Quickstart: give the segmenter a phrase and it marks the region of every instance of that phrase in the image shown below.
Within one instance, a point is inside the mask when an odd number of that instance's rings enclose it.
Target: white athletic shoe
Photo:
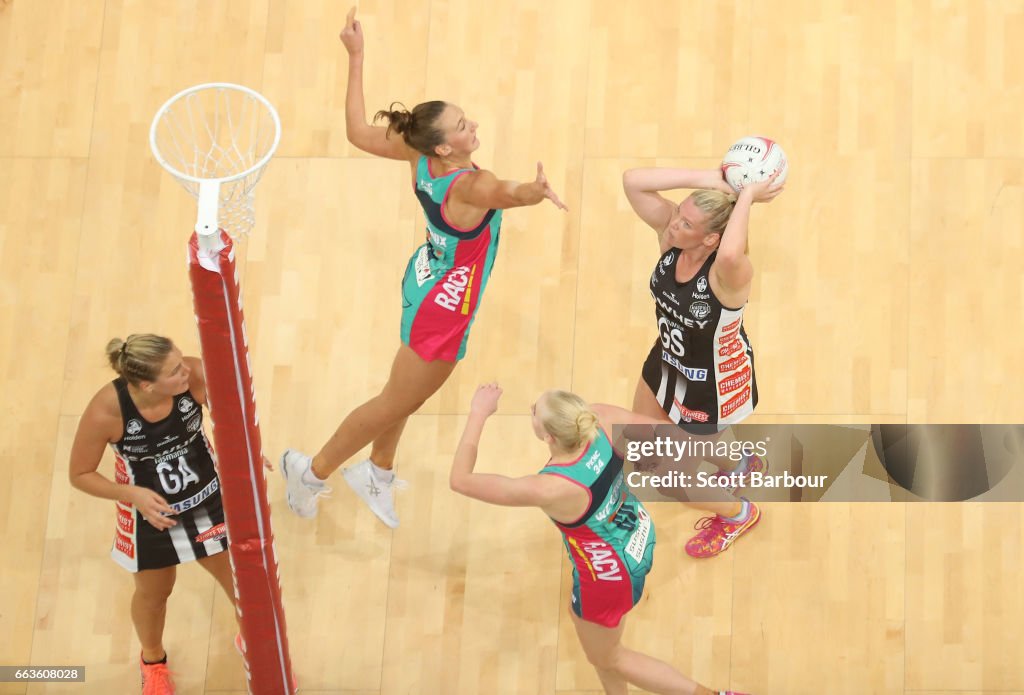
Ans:
[[[280,462],[280,469],[286,483],[288,505],[295,514],[303,518],[312,518],[317,515],[318,507],[318,498],[330,492],[330,488],[322,482],[318,485],[312,485],[304,480],[304,474],[311,469],[312,458],[295,450],[287,449],[282,456]]]
[[[378,518],[390,528],[397,528],[400,523],[394,508],[394,489],[400,489],[406,486],[405,481],[394,478],[389,483],[382,483],[375,477],[371,468],[372,462],[366,459],[342,471],[345,480],[353,490],[369,507]]]

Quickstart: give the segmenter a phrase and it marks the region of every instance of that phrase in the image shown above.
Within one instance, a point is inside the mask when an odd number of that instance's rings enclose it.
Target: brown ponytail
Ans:
[[[399,102],[392,103],[389,109],[376,112],[373,120],[374,124],[381,119],[388,121],[387,136],[393,131],[402,136],[405,143],[420,153],[430,157],[437,157],[436,147],[445,144],[445,134],[436,126],[436,122],[447,106],[445,101],[430,101],[419,104],[410,112]]]

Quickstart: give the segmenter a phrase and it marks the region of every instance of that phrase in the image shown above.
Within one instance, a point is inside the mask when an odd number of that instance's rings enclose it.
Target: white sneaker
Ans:
[[[394,499],[393,490],[397,488],[401,489],[406,486],[405,481],[393,478],[391,482],[382,483],[375,477],[371,468],[372,462],[366,459],[342,471],[345,480],[357,495],[365,502],[378,518],[390,528],[397,528],[400,523],[394,508]]]
[[[306,482],[303,475],[311,468],[312,458],[295,450],[287,449],[282,456],[280,462],[280,469],[286,482],[287,496],[287,501],[290,508],[295,514],[303,518],[312,518],[316,516],[318,509],[318,498],[330,492],[330,488],[322,482],[318,485],[312,485]]]

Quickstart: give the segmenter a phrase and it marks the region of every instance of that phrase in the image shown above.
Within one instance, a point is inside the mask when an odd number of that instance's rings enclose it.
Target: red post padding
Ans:
[[[249,692],[258,695],[286,695],[294,690],[287,685],[293,683],[276,555],[267,496],[258,419],[231,239],[223,231],[219,232],[226,246],[213,258],[200,258],[197,234],[193,234],[189,244],[189,269],[202,353],[227,528],[236,597],[244,645]]]

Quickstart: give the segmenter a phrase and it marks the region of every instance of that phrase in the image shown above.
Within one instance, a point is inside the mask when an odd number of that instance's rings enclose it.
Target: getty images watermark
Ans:
[[[766,466],[771,438],[753,441],[715,439],[690,437],[678,430],[671,435],[657,435],[633,439],[627,437],[625,443],[626,460],[634,465],[634,470],[627,472],[626,481],[631,488],[705,488],[734,490],[740,488],[822,488],[827,485],[828,475],[795,475],[789,471],[771,472]],[[709,471],[696,468],[702,462],[709,462],[714,468]],[[722,462],[722,467],[714,466]]]
[[[625,481],[637,496],[647,501],[726,501],[740,494],[756,501],[804,502],[827,501],[971,501],[1024,502],[1024,439],[1024,425],[950,424],[928,425],[898,424],[738,424],[719,432],[715,425],[687,425],[687,430],[671,425],[630,425],[611,428],[616,450],[623,454]]]

